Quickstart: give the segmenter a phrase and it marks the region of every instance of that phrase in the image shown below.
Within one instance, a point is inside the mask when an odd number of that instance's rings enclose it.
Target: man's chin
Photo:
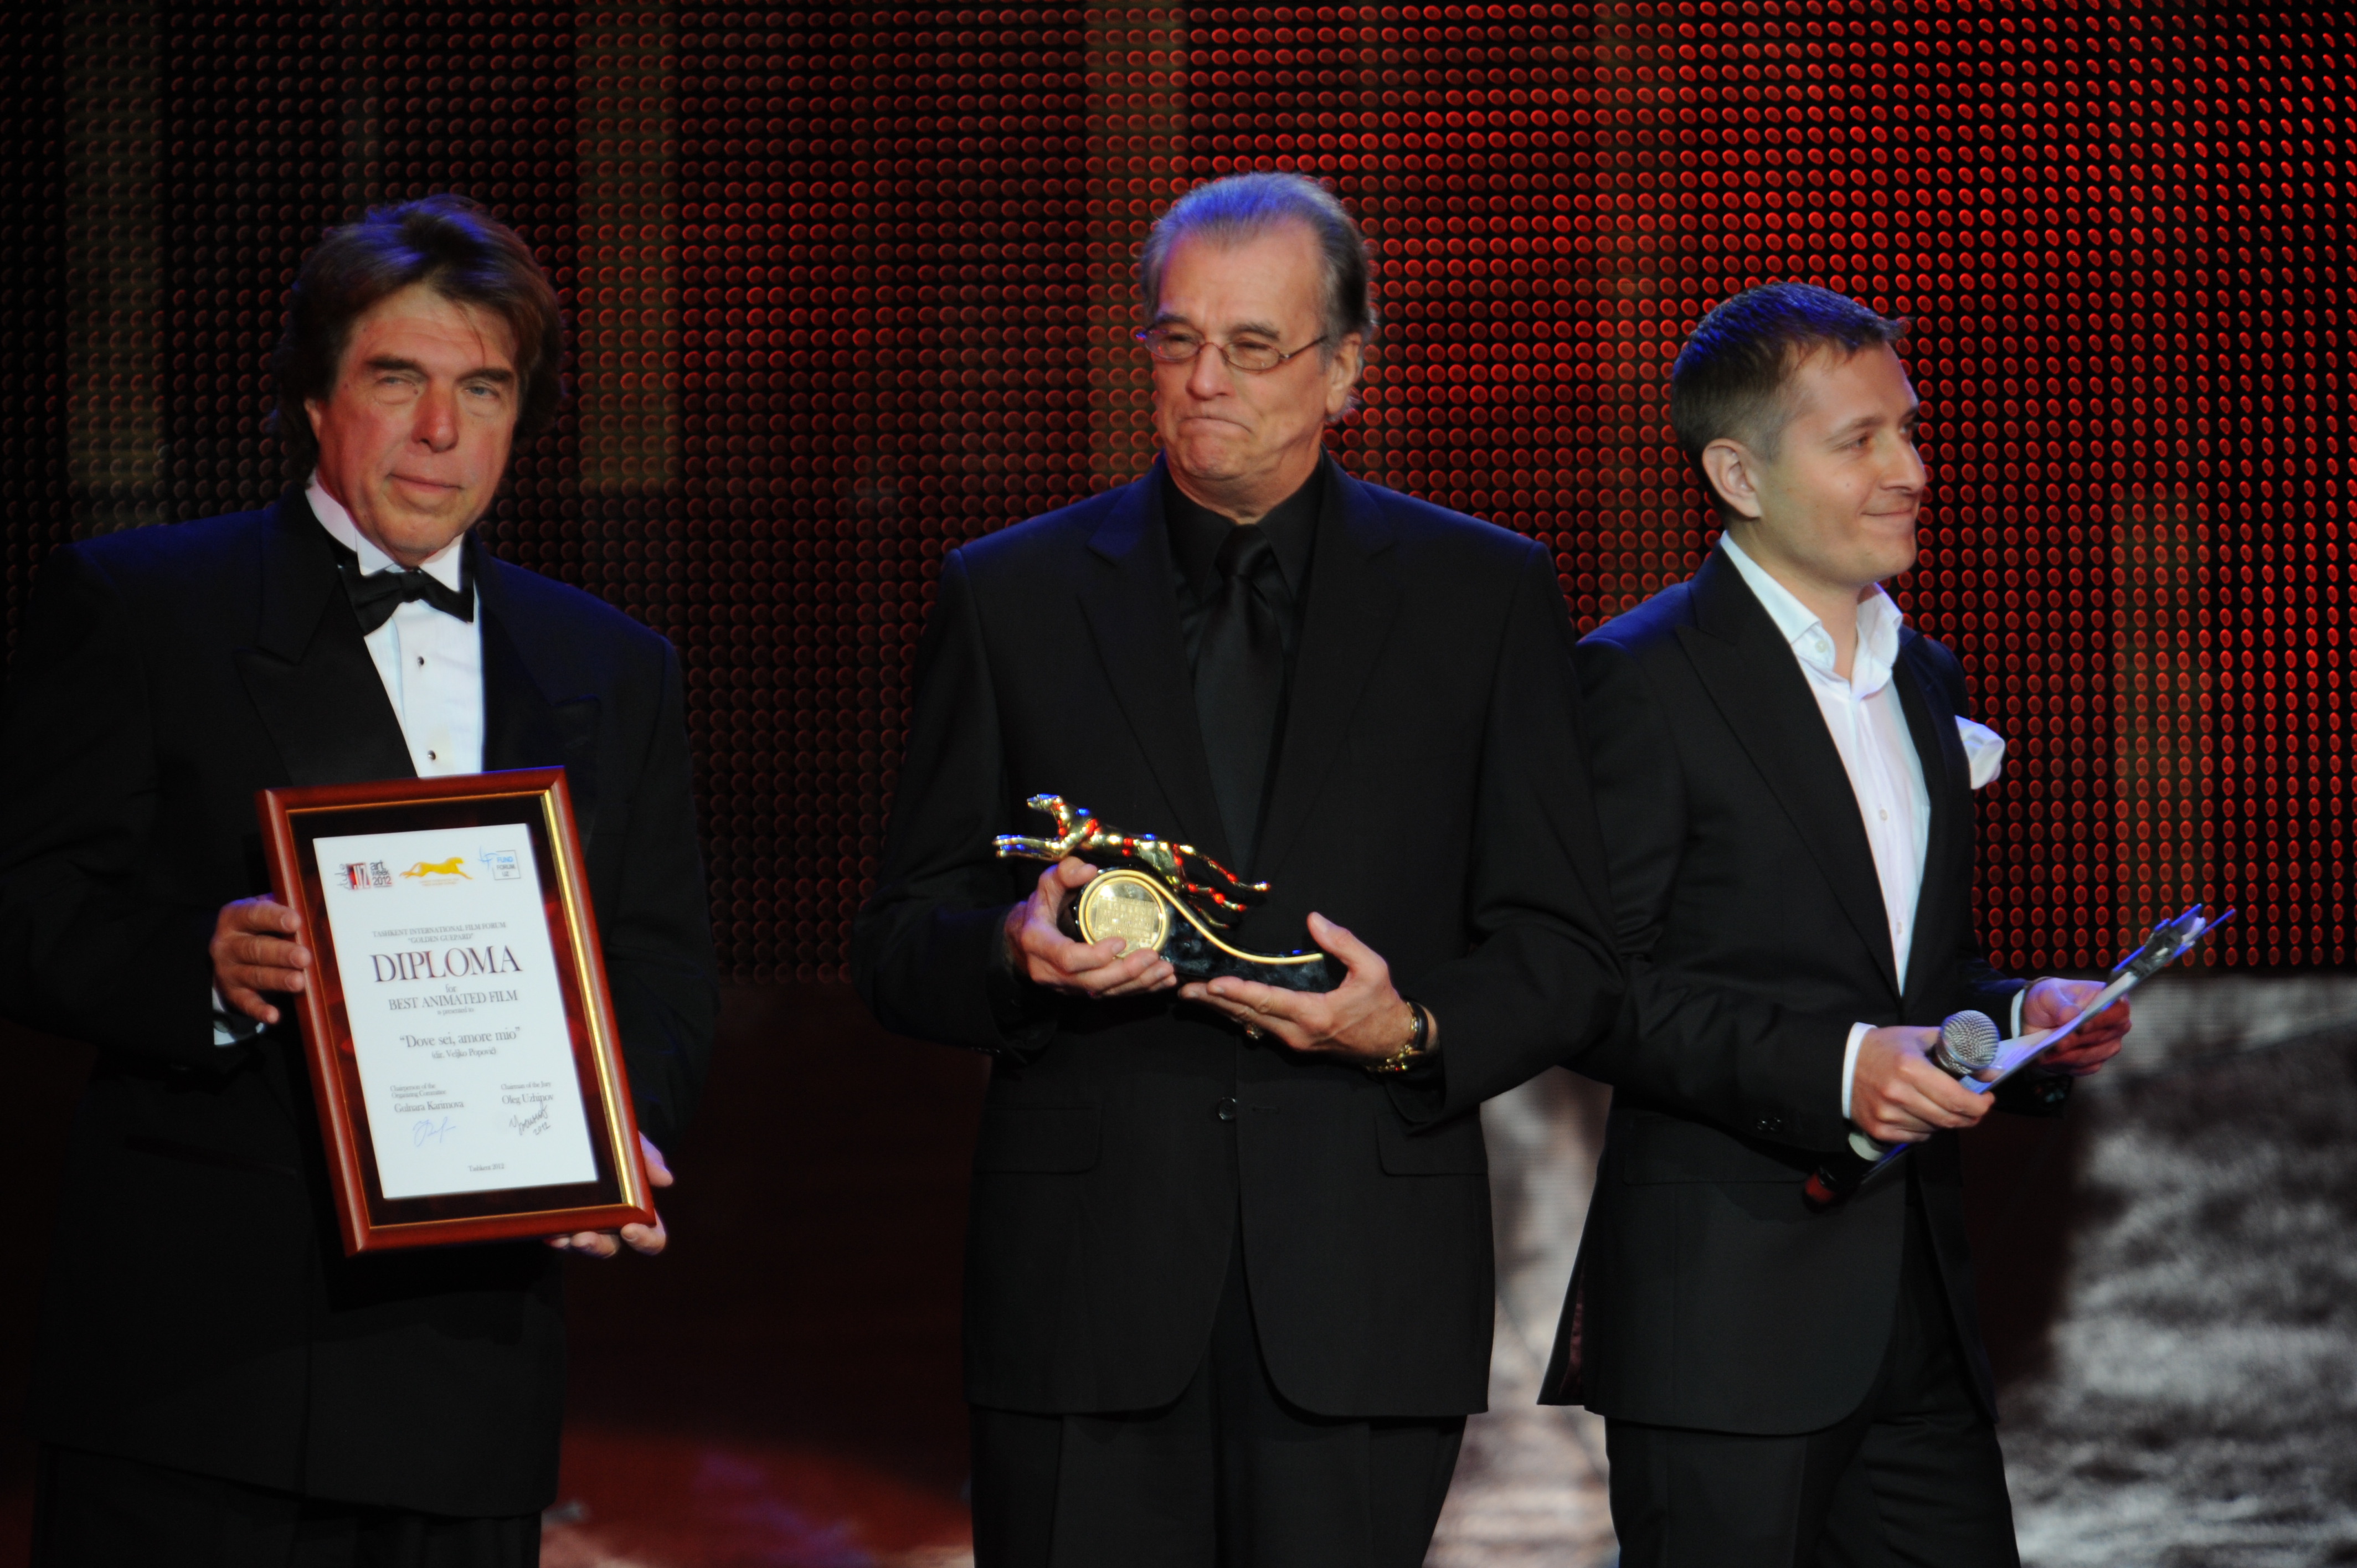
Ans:
[[[386,542],[408,555],[427,556],[437,553],[466,532],[475,520],[464,497],[455,497],[447,507],[428,510],[413,507],[395,508],[381,520]]]
[[[1881,581],[1911,570],[1918,563],[1921,552],[1919,533],[1911,528],[1902,538],[1893,535],[1877,548],[1877,564],[1881,568],[1874,580]]]
[[[1172,464],[1189,476],[1208,481],[1231,480],[1244,477],[1252,471],[1251,454],[1248,443],[1241,439],[1227,439],[1213,435],[1189,435],[1165,446]]]

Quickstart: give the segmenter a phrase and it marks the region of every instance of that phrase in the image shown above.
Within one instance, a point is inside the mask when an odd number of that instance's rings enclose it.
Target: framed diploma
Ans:
[[[260,791],[256,800],[274,894],[298,914],[313,960],[311,984],[296,1001],[347,1254],[609,1229],[654,1219],[563,768]]]

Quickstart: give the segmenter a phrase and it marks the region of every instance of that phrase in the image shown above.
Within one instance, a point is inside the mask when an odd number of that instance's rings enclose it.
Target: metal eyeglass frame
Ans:
[[[1200,338],[1195,352],[1181,358],[1172,358],[1157,352],[1153,342],[1155,335],[1166,330],[1158,327],[1148,327],[1136,330],[1132,336],[1158,363],[1190,364],[1205,348],[1217,349],[1224,364],[1232,371],[1254,375],[1267,373],[1279,368],[1294,358],[1329,340],[1333,335],[1329,331],[1292,350],[1280,352],[1270,364],[1255,367],[1238,364],[1232,355],[1230,346],[1205,336]]]

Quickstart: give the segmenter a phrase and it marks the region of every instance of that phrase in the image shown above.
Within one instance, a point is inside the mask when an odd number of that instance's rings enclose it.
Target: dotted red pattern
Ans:
[[[1868,26],[1838,5],[1631,10],[1578,29],[1587,123],[1577,250],[1596,284],[1595,327],[1619,334],[1620,353],[1576,380],[1620,474],[1596,506],[1599,564],[1614,531],[1642,546],[1641,570],[1595,579],[1597,614],[1655,586],[1654,525],[1684,514],[1689,541],[1709,528],[1661,427],[1666,364],[1699,311],[1747,284],[1785,276],[1825,283],[1917,323],[1906,352],[1926,405],[1933,484],[1921,568],[1893,586],[1916,624],[1962,654],[1985,719],[2011,743],[2005,778],[1983,795],[1982,925],[1996,959],[2018,970],[2102,964],[2160,917],[2193,901],[2241,907],[2208,962],[2336,965],[2348,960],[2350,577],[2344,550],[2348,319],[2336,170],[2346,35],[2296,15],[2187,15],[2155,6],[1927,6]],[[1572,575],[1584,619],[1591,579]]]
[[[1374,242],[1383,320],[1361,413],[1332,435],[1352,469],[1545,540],[1583,630],[1695,569],[1711,524],[1666,425],[1666,366],[1703,310],[1753,281],[1805,277],[1908,317],[1934,478],[1922,566],[1893,586],[1913,619],[1964,656],[1983,717],[2011,742],[2006,778],[1983,794],[1983,926],[1996,961],[2022,970],[2100,964],[2158,914],[2199,899],[2242,907],[2214,961],[2302,967],[2348,961],[2349,623],[2344,28],[2290,8],[1921,4],[1867,21],[1835,5],[1238,6],[1143,3],[916,9],[589,4],[566,9],[291,5],[204,13],[92,2],[102,28],[22,10],[7,20],[19,162],[1,174],[27,220],[26,285],[0,307],[9,624],[44,551],[74,532],[199,515],[268,499],[283,478],[261,419],[281,290],[319,230],[368,202],[455,188],[483,199],[531,238],[576,315],[578,404],[519,461],[489,533],[502,553],[600,594],[672,636],[684,661],[723,962],[737,979],[838,978],[850,917],[873,877],[906,714],[909,666],[945,549],[1141,472],[1152,451],[1129,266],[1150,219],[1192,182],[1240,168],[1294,167],[1332,182]]]

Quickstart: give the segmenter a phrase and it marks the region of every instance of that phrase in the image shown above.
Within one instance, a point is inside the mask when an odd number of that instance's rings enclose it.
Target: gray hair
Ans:
[[[1169,252],[1179,240],[1193,234],[1219,245],[1233,245],[1290,222],[1304,225],[1314,238],[1323,262],[1327,358],[1342,338],[1354,335],[1371,344],[1378,325],[1371,296],[1369,248],[1357,223],[1333,193],[1313,179],[1293,173],[1257,172],[1222,177],[1196,187],[1178,199],[1150,229],[1140,252],[1137,274],[1140,301],[1148,322],[1159,313],[1161,280]]]

